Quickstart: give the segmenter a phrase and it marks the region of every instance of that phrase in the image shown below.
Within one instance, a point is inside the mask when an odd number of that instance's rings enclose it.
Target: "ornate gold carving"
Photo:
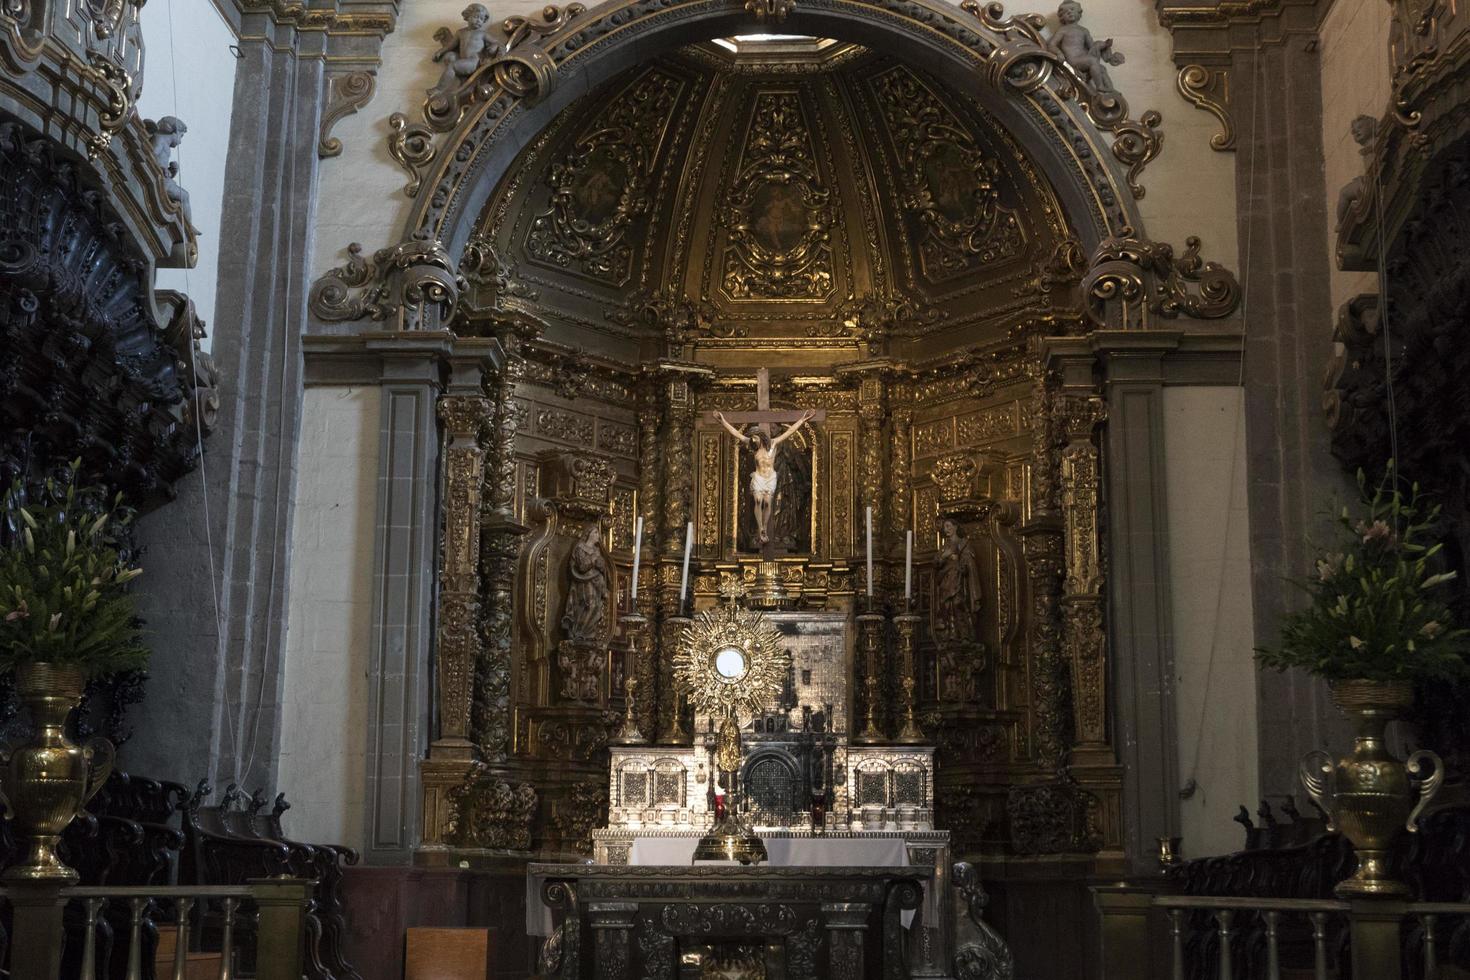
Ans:
[[[366,71],[352,71],[336,76],[330,85],[331,95],[323,114],[319,130],[318,156],[324,159],[338,156],[342,153],[343,145],[340,139],[331,135],[332,129],[341,119],[358,111],[370,102],[375,92],[375,79],[373,73]]]
[[[1188,237],[1184,254],[1176,259],[1170,245],[1132,237],[1104,239],[1094,252],[1081,285],[1088,302],[1088,315],[1096,325],[1116,329],[1149,329],[1154,315],[1172,319],[1182,315],[1205,319],[1227,317],[1240,305],[1241,287],[1232,272],[1216,262],[1205,262],[1199,256],[1201,241],[1196,235]]]
[[[395,22],[394,14],[383,13],[340,12],[328,9],[311,9],[306,4],[285,0],[240,0],[245,12],[259,11],[267,13],[279,24],[293,27],[298,30],[323,31],[330,33],[350,34],[367,33],[382,35],[392,32]]]
[[[939,490],[934,484],[923,484],[914,489],[914,523],[916,548],[932,547],[936,542],[938,533],[937,522],[939,503]]]
[[[956,424],[959,445],[967,447],[979,447],[985,444],[1017,435],[1019,423],[1019,405],[1013,402],[1002,405],[975,411],[957,417]]]
[[[691,451],[694,407],[689,382],[681,379],[668,382],[666,388],[668,411],[668,434],[663,453],[665,472],[663,488],[663,548],[667,553],[676,554],[681,552],[693,486]]]
[[[371,259],[363,259],[361,245],[354,242],[348,246],[349,259],[344,266],[329,271],[314,283],[309,298],[309,308],[322,321],[391,320],[397,330],[432,329],[448,323],[466,284],[440,242],[420,235],[394,246],[377,250]]]
[[[541,261],[576,270],[589,277],[613,285],[626,284],[632,269],[633,246],[628,237],[633,225],[650,207],[648,190],[655,161],[682,85],[677,78],[656,70],[650,70],[634,86],[624,90],[547,176],[552,189],[549,208],[533,219],[526,242],[526,253]]]
[[[970,452],[959,452],[935,459],[931,474],[939,492],[940,505],[981,497],[977,484],[982,470]]]
[[[915,455],[920,458],[932,457],[954,448],[954,418],[948,417],[919,424],[914,427]]]
[[[892,413],[892,431],[890,461],[890,488],[889,517],[895,551],[905,539],[905,532],[912,528],[912,410],[901,409]],[[921,537],[916,544],[922,549],[924,543]]]
[[[554,409],[544,408],[538,410],[535,415],[535,431],[537,435],[590,449],[594,443],[594,420],[587,416]]]
[[[963,0],[961,8],[977,18],[983,27],[1000,35],[1005,40],[990,55],[986,63],[986,77],[998,88],[1011,88],[1022,93],[1031,92],[1045,85],[1054,74],[1062,77],[1064,84],[1057,88],[1058,97],[1075,99],[1095,125],[1114,136],[1111,147],[1114,157],[1127,168],[1127,184],[1135,198],[1142,198],[1146,191],[1137,180],[1144,167],[1160,152],[1163,136],[1158,130],[1163,118],[1156,110],[1147,111],[1137,120],[1130,119],[1128,103],[1118,92],[1099,91],[1059,54],[1049,49],[1041,33],[1046,21],[1040,14],[1022,14],[1005,18],[1003,4],[994,1],[982,4],[979,0]]]
[[[622,486],[614,486],[612,493],[611,549],[615,552],[631,552],[635,542],[635,533],[636,515],[635,511],[636,495],[634,488]]]
[[[527,783],[513,785],[483,763],[475,763],[464,783],[449,792],[450,818],[444,839],[453,846],[528,851],[532,843],[532,825],[537,807],[538,797],[534,787]]]
[[[1210,68],[1196,63],[1181,67],[1177,79],[1177,86],[1181,96],[1197,108],[1209,112],[1221,123],[1221,131],[1210,138],[1210,148],[1219,151],[1234,150],[1236,145],[1235,123],[1230,110],[1229,68]]]
[[[600,450],[623,458],[635,458],[637,447],[636,431],[632,427],[606,420],[599,420],[597,424],[596,447]]]
[[[699,432],[699,465],[700,485],[699,498],[700,518],[698,522],[699,549],[702,554],[716,556],[719,552],[719,518],[721,467],[721,436],[717,431]]]
[[[1065,551],[1065,594],[1061,601],[1064,651],[1072,669],[1075,732],[1079,746],[1091,749],[1107,747],[1105,658],[1106,638],[1102,623],[1102,570],[1097,519],[1099,496],[1099,452],[1092,438],[1095,429],[1105,416],[1105,405],[1100,397],[1083,394],[1063,394],[1056,399],[1054,410],[1067,443],[1061,454],[1061,504]]]
[[[1000,172],[998,161],[985,155],[956,117],[915,75],[905,69],[894,69],[878,77],[873,84],[881,96],[880,103],[900,157],[904,186],[903,204],[925,230],[918,249],[924,274],[932,281],[939,282],[1014,257],[1024,250],[1026,237],[1016,213],[1001,204],[997,185]]]
[[[539,294],[524,283],[518,276],[514,263],[502,260],[492,240],[485,236],[476,236],[469,240],[461,257],[459,269],[468,284],[473,287],[472,306],[475,311],[490,311],[507,312],[515,308],[524,309],[539,298]]]
[[[832,292],[833,280],[830,228],[835,217],[831,191],[820,181],[811,134],[797,92],[762,91],[755,100],[740,172],[723,205],[721,219],[729,237],[724,254],[724,291],[733,298],[824,298]]]
[[[493,406],[489,399],[476,396],[447,395],[440,398],[436,409],[445,429],[443,511],[437,654],[440,736],[431,749],[431,755],[468,755],[474,670],[482,652],[479,630],[479,567],[481,486],[484,456],[479,439],[491,420]]]
[[[898,296],[885,296],[870,291],[847,301],[839,309],[835,318],[818,320],[807,327],[808,337],[847,337],[859,342],[872,354],[881,354],[890,334],[907,325],[931,325],[944,318],[946,314],[937,308]]]
[[[846,557],[854,554],[855,521],[851,509],[854,479],[853,435],[849,432],[834,432],[831,436],[831,496],[830,500],[831,522],[831,556],[836,557]]]
[[[796,7],[796,0],[746,0],[745,9],[758,20],[771,22],[777,24],[784,22],[788,15]]]

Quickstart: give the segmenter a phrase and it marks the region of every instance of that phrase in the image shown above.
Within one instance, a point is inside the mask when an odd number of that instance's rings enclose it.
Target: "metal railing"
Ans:
[[[273,878],[253,880],[242,886],[66,887],[53,882],[17,882],[0,889],[0,899],[10,905],[12,914],[9,955],[9,980],[59,980],[68,942],[80,943],[79,978],[117,976],[117,970],[98,972],[99,931],[110,931],[113,945],[110,962],[123,965],[123,980],[143,980],[146,929],[164,926],[176,929],[170,978],[185,980],[191,948],[208,927],[212,941],[207,951],[219,956],[218,980],[230,980],[235,975],[242,931],[254,932],[252,975],[259,980],[301,980],[313,882],[301,879]],[[110,917],[121,929],[105,924],[110,909],[123,913]],[[76,909],[68,926],[68,906]]]
[[[1101,916],[1103,980],[1281,980],[1287,969],[1284,953],[1289,947],[1300,960],[1291,976],[1310,970],[1314,980],[1328,980],[1347,975],[1365,980],[1440,980],[1442,969],[1440,928],[1446,920],[1470,919],[1470,903],[1433,903],[1408,901],[1392,897],[1362,897],[1348,901],[1158,895],[1145,888],[1122,885],[1093,888],[1094,899]]]

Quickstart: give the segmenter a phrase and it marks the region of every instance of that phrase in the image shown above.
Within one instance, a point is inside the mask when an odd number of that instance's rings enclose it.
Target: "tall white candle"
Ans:
[[[907,603],[911,598],[912,576],[912,559],[913,531],[911,529],[906,531],[905,572],[905,591],[904,595]]]
[[[636,519],[635,532],[635,540],[630,601],[636,603],[641,553],[641,544],[644,522],[644,518],[640,516]]]
[[[872,506],[867,506],[866,511],[866,559],[867,581],[866,591],[869,598],[873,596],[873,562],[872,539],[873,532],[872,527]]]
[[[690,561],[693,543],[694,525],[692,521],[687,523],[686,530],[686,537],[684,551],[680,593],[681,614],[687,591]]]

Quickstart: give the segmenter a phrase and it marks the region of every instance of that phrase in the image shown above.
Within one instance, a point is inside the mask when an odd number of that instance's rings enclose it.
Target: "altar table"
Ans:
[[[907,868],[861,867],[667,865],[663,866],[553,865],[531,864],[527,874],[541,881],[540,900],[554,911],[557,928],[549,945],[548,974],[561,980],[643,980],[680,977],[716,949],[733,950],[761,958],[768,971],[791,980],[905,980],[909,975],[903,949],[902,912],[919,907],[923,872]]]

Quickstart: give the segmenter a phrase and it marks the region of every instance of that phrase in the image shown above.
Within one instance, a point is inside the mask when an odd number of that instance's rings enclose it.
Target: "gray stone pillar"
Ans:
[[[440,357],[448,340],[441,335],[397,334],[381,339],[382,374],[380,454],[373,576],[374,584],[367,715],[367,837],[364,856],[371,862],[408,861],[420,837],[421,807],[419,764],[431,737],[429,716],[434,585],[437,542],[437,468],[439,440],[435,405],[440,389]]]
[[[126,769],[191,784],[201,778],[267,787],[275,785],[290,570],[289,546],[302,396],[301,337],[305,331],[322,121],[332,96],[327,71],[375,66],[383,35],[393,27],[396,6],[389,0],[337,0],[335,11],[314,4],[315,19],[295,16],[299,9],[259,7],[241,15],[222,221],[230,236],[216,269],[199,271],[219,276],[212,353],[222,379],[220,415],[202,464],[202,476],[181,480],[179,499],[139,524],[149,582],[141,604],[154,654],[145,710],[136,713],[137,731],[122,760]]]
[[[1310,540],[1322,540],[1333,498],[1351,499],[1356,490],[1330,453],[1321,403],[1321,367],[1330,357],[1333,319],[1329,289],[1322,145],[1320,72],[1313,7],[1286,6],[1281,17],[1262,21],[1255,30],[1233,38],[1232,104],[1239,131],[1237,182],[1238,222],[1247,327],[1244,372],[1252,592],[1257,644],[1277,643],[1281,617],[1300,603],[1300,595],[1285,583],[1311,569]],[[1262,795],[1298,794],[1297,765],[1302,755],[1346,735],[1320,684],[1302,673],[1261,672],[1258,676],[1260,786]]]
[[[1110,546],[1107,586],[1115,692],[1112,742],[1124,771],[1122,811],[1123,848],[1133,871],[1142,872],[1155,867],[1156,839],[1179,834],[1179,785],[1173,677],[1173,654],[1164,459],[1163,356],[1178,345],[1178,333],[1165,331],[1127,332],[1100,331],[1093,336],[1103,367],[1107,414],[1104,467]]]

